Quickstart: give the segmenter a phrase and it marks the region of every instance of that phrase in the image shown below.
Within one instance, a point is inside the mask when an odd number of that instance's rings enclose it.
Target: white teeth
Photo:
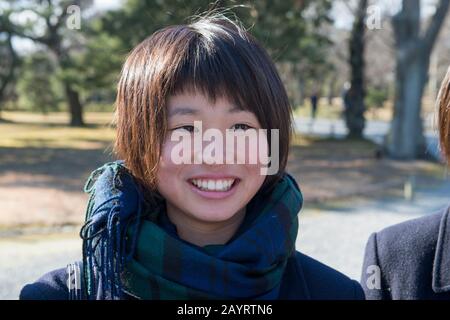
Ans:
[[[203,190],[210,191],[228,191],[235,180],[236,179],[220,179],[216,180],[208,179],[192,179],[191,181],[193,185],[194,185]]]

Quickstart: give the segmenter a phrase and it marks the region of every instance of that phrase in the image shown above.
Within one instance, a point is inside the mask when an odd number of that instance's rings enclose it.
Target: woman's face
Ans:
[[[250,161],[250,155],[259,152],[267,154],[268,147],[266,139],[258,139],[258,148],[247,143],[244,148],[238,146],[235,141],[234,148],[230,148],[231,141],[225,138],[227,128],[238,134],[248,133],[250,129],[262,129],[255,115],[248,111],[240,110],[226,98],[218,98],[214,104],[203,94],[184,93],[172,96],[168,100],[168,134],[164,143],[157,175],[157,189],[166,200],[167,205],[192,219],[204,222],[223,222],[233,217],[239,210],[243,209],[260,188],[266,177],[260,173],[261,163],[257,161]],[[221,144],[214,139],[205,142],[200,133],[204,133],[210,128],[222,133],[223,139]],[[181,140],[171,141],[174,135],[183,135],[184,142],[190,142],[190,147],[183,149],[182,153],[178,152],[181,145]],[[181,154],[186,161],[182,165],[176,158]],[[201,132],[198,126],[194,128],[194,121],[201,121]],[[222,163],[216,158],[217,152],[222,152]],[[194,136],[200,136],[200,144],[194,142]],[[219,163],[212,163],[214,157]],[[227,156],[234,161],[226,161]]]

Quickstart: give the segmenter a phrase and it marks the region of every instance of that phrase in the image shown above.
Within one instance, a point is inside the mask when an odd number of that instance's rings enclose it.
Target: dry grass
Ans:
[[[29,147],[38,148],[62,148],[85,149],[95,149],[102,148],[105,143],[110,143],[114,136],[114,131],[109,124],[111,120],[111,114],[97,113],[91,113],[87,114],[87,118],[89,125],[83,128],[74,128],[67,126],[68,118],[66,114],[56,113],[45,115],[27,113],[9,112],[2,112],[3,123],[0,123],[0,147],[15,148],[25,148]]]
[[[72,128],[67,126],[68,119],[66,114],[50,114],[46,116],[36,114],[3,112],[0,124],[0,200],[3,210],[0,216],[0,230],[14,226],[30,226],[39,227],[70,224],[80,224],[84,217],[84,213],[87,196],[82,191],[84,183],[91,171],[112,158],[111,149],[115,131],[109,125],[111,118],[111,114],[93,113],[86,113],[86,121],[90,124],[83,128]]]
[[[403,189],[404,183],[413,176],[419,184],[426,184],[440,181],[445,176],[445,168],[442,164],[421,160],[404,162],[385,158],[377,159],[375,155],[378,148],[374,143],[364,140],[343,140],[310,138],[297,136],[293,142],[288,163],[288,171],[296,177],[303,191],[306,201],[317,202],[356,195],[365,195],[369,197],[388,192],[395,193]]]

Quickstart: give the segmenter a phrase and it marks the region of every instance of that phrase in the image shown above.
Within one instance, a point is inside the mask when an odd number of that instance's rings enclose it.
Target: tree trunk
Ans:
[[[10,62],[9,66],[8,71],[0,80],[0,112],[2,109],[2,102],[4,101],[4,97],[9,84],[13,82],[14,80],[14,75],[15,69],[19,63],[19,59],[12,45],[12,34],[8,32],[7,40],[6,40],[9,53],[10,57]]]
[[[396,83],[402,85],[397,85],[394,112],[394,118],[391,125],[391,131],[388,137],[388,151],[391,157],[399,159],[413,159],[417,157],[426,150],[425,139],[423,133],[423,127],[421,115],[421,101],[423,93],[427,80],[427,65],[422,64],[422,58],[417,57],[415,61],[407,64],[401,60],[401,54],[397,61],[396,78]]]
[[[302,73],[297,73],[299,76],[298,75],[299,93],[299,105],[303,107],[305,103],[306,94],[305,93],[305,82],[303,76],[300,74]]]
[[[335,96],[335,89],[337,78],[337,76],[334,72],[333,74],[329,80],[328,83],[328,90],[327,95],[328,105],[331,106],[333,105],[333,99]]]
[[[449,0],[441,0],[432,19],[428,28],[422,36],[420,32],[420,0],[403,0],[401,11],[393,17],[392,22],[394,29],[396,48],[396,93],[393,118],[390,131],[386,139],[386,149],[391,157],[399,159],[414,159],[424,154],[427,146],[423,132],[423,124],[421,116],[421,108],[423,92],[428,80],[428,73],[431,52],[436,39],[447,13],[450,2]]]
[[[365,69],[364,57],[365,39],[364,41],[365,25],[365,20],[368,0],[360,0],[358,4],[358,8],[353,26],[349,43],[350,60],[349,61],[351,69],[351,94],[349,95],[348,106],[345,111],[346,124],[349,131],[348,133],[348,137],[361,139],[365,125],[364,111],[365,112],[364,98],[365,94],[364,81],[364,67]]]
[[[70,84],[66,82],[65,85],[64,83],[65,87],[66,96],[69,106],[71,120],[70,121],[70,125],[73,126],[84,126],[83,115],[83,108],[79,98],[79,92],[72,88],[71,84]]]

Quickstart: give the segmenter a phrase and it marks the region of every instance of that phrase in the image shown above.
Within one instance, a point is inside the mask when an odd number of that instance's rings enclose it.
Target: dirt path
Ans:
[[[75,232],[71,234],[22,237],[0,240],[0,299],[17,299],[21,289],[25,284],[32,282],[36,280],[45,273],[51,270],[64,267],[69,263],[80,259],[81,253],[81,241]]]

